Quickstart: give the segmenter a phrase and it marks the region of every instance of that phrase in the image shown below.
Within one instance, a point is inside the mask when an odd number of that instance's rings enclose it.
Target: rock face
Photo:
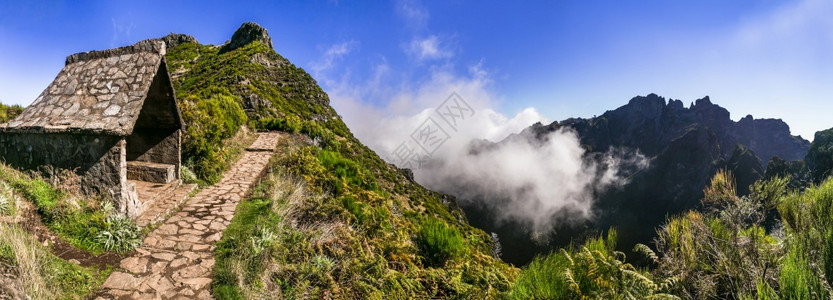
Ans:
[[[806,164],[810,171],[813,181],[818,184],[823,180],[833,174],[833,128],[817,132],[816,132],[812,145],[805,158]]]
[[[236,30],[232,37],[230,43],[224,46],[224,51],[230,51],[255,41],[259,41],[266,45],[271,49],[275,49],[273,47],[272,41],[267,32],[267,30],[256,23],[252,22],[246,22],[241,25],[241,27]]]

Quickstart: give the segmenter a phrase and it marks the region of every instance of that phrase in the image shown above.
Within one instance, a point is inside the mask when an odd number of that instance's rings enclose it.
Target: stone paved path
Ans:
[[[185,203],[181,211],[175,214],[162,225],[147,236],[142,247],[137,249],[138,255],[121,260],[121,267],[128,272],[117,271],[112,273],[103,284],[98,299],[211,299],[210,286],[214,261],[213,252],[216,242],[221,239],[222,232],[229,224],[238,203],[254,185],[259,176],[264,170],[281,135],[280,133],[261,133],[257,139],[219,183],[204,189]]]

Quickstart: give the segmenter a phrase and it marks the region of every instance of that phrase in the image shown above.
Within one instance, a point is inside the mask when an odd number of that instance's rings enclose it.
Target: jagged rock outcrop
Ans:
[[[655,94],[633,97],[628,104],[592,119],[568,119],[558,124],[575,128],[584,143],[594,150],[603,151],[612,146],[619,147],[623,146],[638,149],[647,155],[653,156],[662,152],[672,140],[682,135],[688,127],[698,124],[708,127],[717,137],[723,159],[728,159],[738,143],[743,144],[758,156],[761,161],[767,162],[775,155],[789,161],[802,159],[809,148],[810,142],[798,136],[791,136],[788,125],[779,119],[755,119],[750,115],[737,122],[731,121],[729,110],[712,103],[709,96],[696,100],[687,110],[679,100],[670,100],[666,103],[665,99]]]
[[[230,51],[255,41],[260,41],[271,49],[274,49],[271,38],[268,34],[267,30],[256,23],[252,22],[245,22],[234,33],[230,42],[224,46],[224,51]]]
[[[181,44],[186,43],[198,43],[197,39],[190,35],[182,34],[171,33],[159,39],[165,43],[168,49],[173,48]]]

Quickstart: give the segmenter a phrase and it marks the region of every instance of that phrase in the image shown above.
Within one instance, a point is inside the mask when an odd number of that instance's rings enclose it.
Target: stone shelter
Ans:
[[[0,156],[7,164],[20,169],[38,170],[45,166],[72,171],[79,175],[81,192],[112,200],[116,209],[123,214],[134,217],[142,213],[144,206],[136,192],[136,182],[178,183],[180,179],[181,155],[181,135],[184,128],[165,60],[166,45],[160,40],[147,40],[127,47],[74,54],[67,57],[64,68],[38,98],[16,118],[0,126]]]

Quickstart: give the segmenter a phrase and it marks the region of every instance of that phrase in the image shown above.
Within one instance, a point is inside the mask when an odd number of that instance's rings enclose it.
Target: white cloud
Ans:
[[[328,73],[334,66],[335,62],[351,52],[358,47],[359,43],[353,40],[343,42],[331,45],[323,54],[320,59],[311,64],[311,69],[314,75],[319,78],[325,80],[329,80]]]
[[[462,148],[440,154],[422,168],[415,171],[416,180],[430,188],[455,194],[462,201],[484,205],[502,221],[511,220],[529,224],[534,233],[547,233],[555,224],[592,218],[595,199],[600,191],[626,182],[625,175],[619,172],[622,166],[642,168],[647,166],[649,160],[637,153],[613,151],[597,155],[588,154],[581,145],[577,136],[572,130],[563,128],[546,134],[542,137],[530,138],[526,136],[517,136],[494,145]]]
[[[762,46],[774,46],[776,41],[783,41],[810,40],[822,43],[827,47],[833,46],[833,30],[833,18],[829,18],[833,10],[833,2],[824,0],[804,0],[806,1],[790,2],[769,14],[744,21],[736,33],[737,39],[743,44],[758,48]],[[817,34],[817,33],[825,32],[829,34]],[[804,42],[799,45],[806,45]]]
[[[132,14],[128,14],[126,17],[114,18],[116,17],[111,18],[112,29],[113,33],[111,38],[110,45],[112,47],[117,47],[122,40],[126,40],[130,38],[132,32],[136,25],[132,17]]]
[[[427,24],[429,18],[429,14],[421,5],[418,0],[399,0],[396,4],[396,11],[399,16],[403,18],[407,26],[414,30],[418,30],[424,28]]]
[[[420,61],[426,60],[441,59],[453,57],[453,51],[449,49],[446,44],[441,42],[439,37],[435,35],[432,35],[425,38],[416,38],[412,39],[405,49],[407,54],[408,54]]]

